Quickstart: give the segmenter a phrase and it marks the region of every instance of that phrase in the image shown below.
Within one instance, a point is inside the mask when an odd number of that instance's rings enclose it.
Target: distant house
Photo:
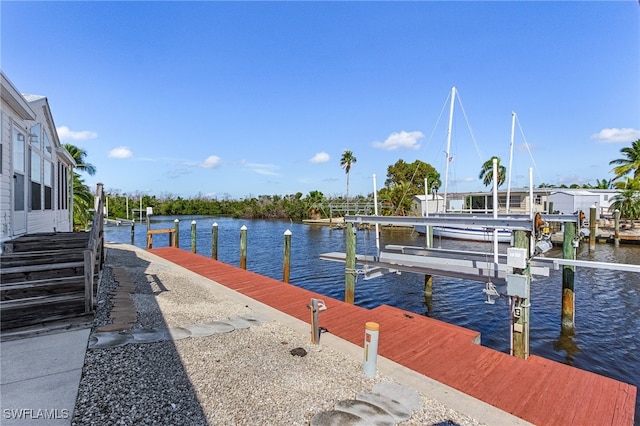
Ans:
[[[528,214],[532,206],[534,212],[547,212],[547,201],[549,194],[549,189],[537,188],[533,188],[533,200],[530,196],[530,192],[528,188],[516,188],[509,191],[503,190],[498,190],[498,214],[506,214],[507,198],[509,199],[509,213],[514,214]],[[489,191],[483,192],[450,193],[447,198],[447,212],[474,213],[486,214],[492,213],[493,203],[493,194]]]
[[[417,195],[413,197],[411,208],[411,215],[418,216],[424,216],[427,211],[430,213],[444,212],[444,197],[441,195],[436,195],[432,194],[428,196],[422,195]]]
[[[25,234],[43,232],[72,231],[72,172],[75,162],[68,152],[61,146],[47,98],[43,96],[21,94],[0,70],[1,84],[0,192],[0,244]]]
[[[596,206],[598,215],[602,215],[613,214],[609,210],[612,200],[620,191],[612,189],[555,189],[553,193],[549,196],[549,202],[552,202],[554,211],[557,211],[562,214],[570,214],[579,211],[588,212],[592,206]]]

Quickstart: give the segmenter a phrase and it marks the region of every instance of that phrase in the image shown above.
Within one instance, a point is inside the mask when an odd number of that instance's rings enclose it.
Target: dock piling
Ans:
[[[562,297],[561,320],[561,324],[563,328],[570,328],[574,327],[574,311],[575,307],[574,290],[574,282],[575,266],[571,265],[564,265],[562,271]],[[564,223],[563,246],[563,259],[576,260],[576,250],[573,244],[576,234],[576,224],[571,222]]]
[[[192,253],[196,253],[196,221],[194,220],[192,220],[191,225],[191,249]]]
[[[590,208],[589,223],[589,229],[590,233],[589,238],[589,251],[595,251],[596,239],[597,225],[596,210],[596,206],[592,205]]]
[[[619,246],[620,242],[619,230],[620,222],[620,210],[616,209],[615,211],[614,209],[614,243],[616,247]]]
[[[354,304],[355,294],[356,263],[356,238],[355,229],[352,223],[348,222],[346,225],[346,230],[345,234],[346,240],[346,252],[345,275],[345,302],[347,303]]]
[[[176,219],[174,221],[174,247],[179,248],[179,221],[180,220]]]
[[[212,259],[217,260],[218,258],[218,225],[215,221],[212,225]]]
[[[511,319],[511,354],[517,358],[527,359],[529,355],[530,307],[530,268],[528,264],[525,269],[514,268],[514,274],[519,275],[526,275],[528,279],[525,288],[524,297],[514,296],[509,297],[515,300],[510,303],[511,307],[510,317]],[[527,254],[531,253],[529,248],[530,242],[530,232],[517,230],[514,233],[514,246],[517,248],[525,248]]]
[[[240,268],[247,270],[247,229],[246,225],[241,226],[240,249]]]
[[[284,233],[284,249],[283,272],[283,281],[289,284],[290,280],[290,271],[291,249],[291,241],[292,233],[288,228]]]
[[[132,220],[131,225],[131,229],[130,233],[131,239],[131,245],[134,245],[135,235],[135,224]]]

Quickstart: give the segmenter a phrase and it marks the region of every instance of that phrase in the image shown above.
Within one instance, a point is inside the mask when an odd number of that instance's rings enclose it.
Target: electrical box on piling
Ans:
[[[507,282],[506,291],[508,296],[512,296],[518,297],[523,299],[527,298],[527,288],[529,284],[529,275],[507,274],[506,280]]]

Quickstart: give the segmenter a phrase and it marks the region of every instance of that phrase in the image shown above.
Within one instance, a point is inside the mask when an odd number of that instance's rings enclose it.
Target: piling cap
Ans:
[[[379,331],[380,326],[379,325],[378,323],[374,322],[366,322],[365,326],[366,330],[373,331]]]

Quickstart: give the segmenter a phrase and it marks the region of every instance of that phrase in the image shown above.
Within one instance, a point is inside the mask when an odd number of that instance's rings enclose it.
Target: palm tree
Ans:
[[[69,153],[73,158],[76,163],[75,169],[85,172],[92,176],[96,174],[96,170],[95,166],[90,163],[86,163],[85,159],[88,153],[84,150],[71,144],[64,144],[64,147]]]
[[[506,178],[506,167],[500,164],[500,158],[494,155],[492,158],[483,163],[479,177],[483,182],[484,186],[488,186],[492,185],[493,179],[493,158],[497,159],[498,182],[497,185],[499,187],[505,182]]]
[[[611,165],[616,164],[618,165],[611,170],[615,173],[614,181],[627,174],[632,173],[634,179],[640,178],[640,139],[639,139],[631,143],[631,147],[625,147],[620,150],[625,158],[614,159],[608,163]]]
[[[588,184],[584,186],[585,188],[598,189],[610,189],[612,186],[612,181],[613,180],[604,178],[602,179],[596,179],[596,183],[595,186]]]
[[[341,168],[345,169],[345,172],[347,177],[346,184],[346,214],[348,214],[349,192],[349,176],[350,170],[353,164],[357,162],[356,158],[350,150],[346,150],[342,155],[340,162]]]
[[[74,171],[73,176],[73,207],[74,224],[85,226],[89,221],[91,216],[89,210],[93,208],[94,200],[94,196],[89,187],[84,182],[78,173]],[[85,161],[87,155],[87,151],[70,144],[64,144],[64,147],[73,158],[76,163],[76,170],[83,171],[93,176],[96,172],[95,166]]]

